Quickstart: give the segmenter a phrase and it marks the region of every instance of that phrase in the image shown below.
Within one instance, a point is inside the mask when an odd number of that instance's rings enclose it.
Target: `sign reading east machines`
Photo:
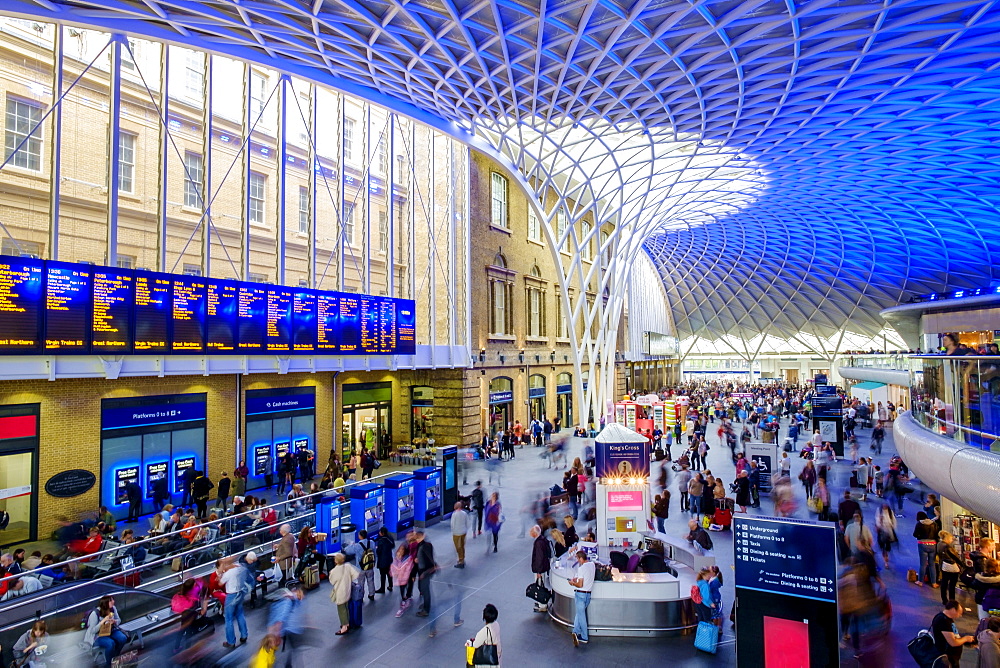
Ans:
[[[839,616],[837,608],[837,569],[836,530],[832,523],[777,518],[736,516],[733,523],[736,598],[737,662],[740,668],[764,668],[771,665],[818,666],[839,666]]]
[[[6,256],[0,256],[0,354],[224,354],[311,354],[329,352],[344,354],[413,354],[415,350],[415,302],[411,300],[206,278]]]

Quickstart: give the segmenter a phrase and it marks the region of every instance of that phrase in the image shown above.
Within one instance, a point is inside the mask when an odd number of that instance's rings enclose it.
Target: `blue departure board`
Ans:
[[[0,330],[0,353],[24,353],[39,352],[42,333],[41,323],[43,284],[43,261],[27,258],[0,258],[0,317],[5,325]]]
[[[266,352],[286,353],[291,351],[291,345],[293,313],[293,293],[291,289],[278,287],[271,287],[266,290],[265,347]]]
[[[169,331],[171,316],[171,281],[169,275],[142,271],[134,274],[134,310],[133,314],[134,332],[134,352],[139,353],[166,353],[169,349]]]
[[[45,265],[46,275],[44,316],[45,322],[45,351],[51,353],[85,353],[89,350],[91,327],[92,272],[90,266],[50,261]]]
[[[0,256],[0,354],[230,354],[413,354],[415,350],[415,303],[409,300],[263,284],[5,256]]]
[[[204,278],[189,276],[175,276],[172,281],[171,340],[171,352],[205,353],[206,310],[208,299],[206,282]]]
[[[316,350],[320,353],[334,353],[339,352],[339,344],[338,335],[340,327],[340,310],[339,299],[335,294],[327,293],[318,293],[317,298],[316,335]]]
[[[352,294],[340,294],[339,299],[339,313],[338,346],[339,352],[344,353],[356,354],[361,353],[361,312],[360,296]]]
[[[293,299],[292,333],[291,338],[293,351],[300,353],[311,353],[316,351],[317,331],[317,298],[314,293],[299,290],[295,292]]]
[[[206,318],[206,353],[228,353],[237,351],[238,328],[237,323],[238,301],[238,284],[232,281],[214,280],[208,280],[207,285]]]
[[[266,328],[267,286],[256,284],[239,284],[238,291],[237,321],[238,329],[238,350],[242,353],[264,352],[265,348]]]
[[[132,342],[131,338],[134,291],[134,271],[99,267],[93,271],[92,290],[92,352],[97,354],[106,353],[119,354],[132,352]]]

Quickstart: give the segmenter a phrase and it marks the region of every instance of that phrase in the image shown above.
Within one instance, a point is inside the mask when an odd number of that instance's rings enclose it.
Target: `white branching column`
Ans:
[[[745,206],[754,198],[762,181],[756,167],[739,154],[667,131],[651,132],[642,128],[607,124],[553,123],[540,120],[533,125],[523,121],[502,126],[481,124],[475,130],[515,168],[523,186],[533,197],[535,209],[555,265],[559,268],[559,288],[570,340],[574,370],[574,394],[583,409],[579,422],[585,425],[589,408],[598,421],[614,398],[618,332],[628,293],[628,282],[635,259],[645,252],[641,243],[653,232],[701,224]],[[599,247],[592,262],[584,262],[586,245]],[[602,241],[600,232],[611,223],[615,229]],[[584,370],[588,372],[589,386],[583,388]],[[588,292],[597,296],[588,302]],[[583,224],[590,217],[594,225]]]

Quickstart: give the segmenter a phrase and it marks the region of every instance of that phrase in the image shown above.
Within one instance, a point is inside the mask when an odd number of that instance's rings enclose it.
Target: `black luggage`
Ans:
[[[533,582],[526,588],[526,596],[542,605],[546,605],[551,597],[551,592],[541,584],[538,582]]]

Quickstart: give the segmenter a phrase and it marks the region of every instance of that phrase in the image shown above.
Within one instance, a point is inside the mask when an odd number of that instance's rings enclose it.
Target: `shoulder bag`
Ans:
[[[495,666],[499,665],[499,655],[497,645],[493,643],[492,632],[488,627],[487,632],[490,642],[475,648],[472,663],[474,665],[486,665]]]

